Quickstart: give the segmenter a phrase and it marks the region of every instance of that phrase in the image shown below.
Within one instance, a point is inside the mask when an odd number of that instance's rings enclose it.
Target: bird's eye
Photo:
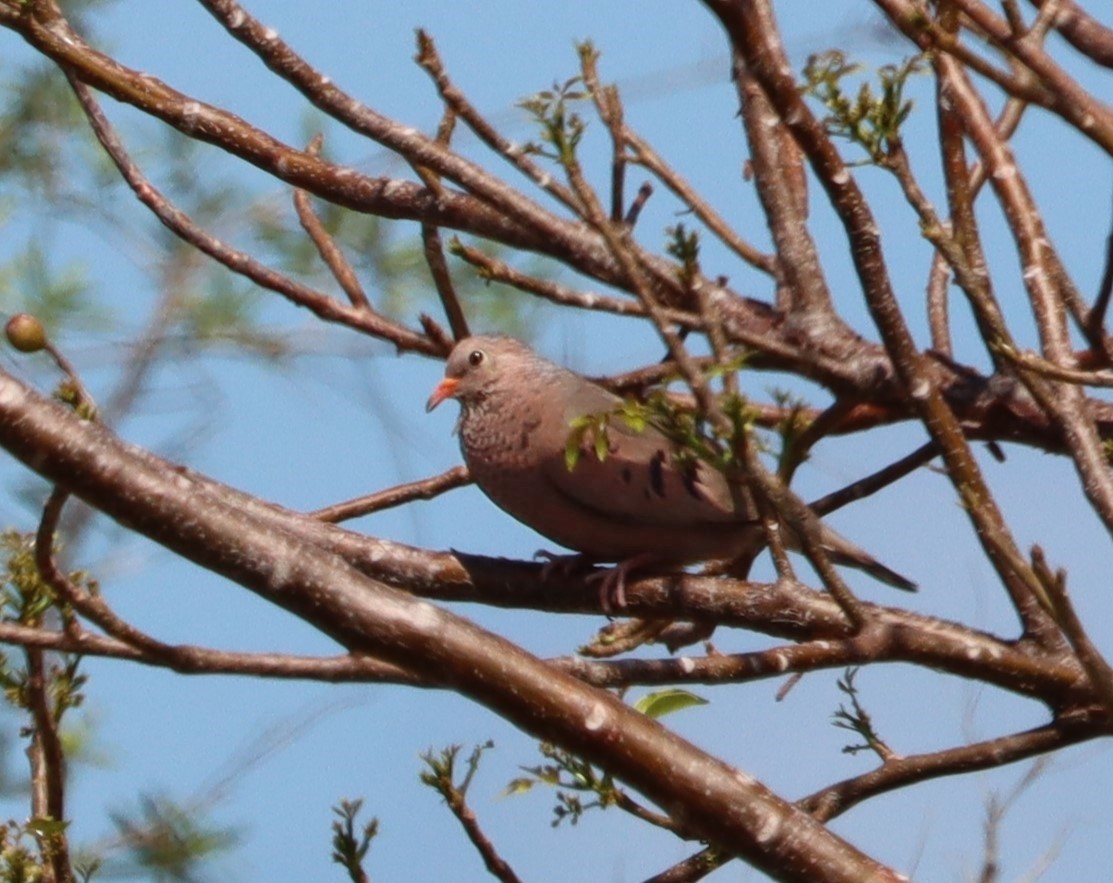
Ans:
[[[481,350],[472,350],[468,356],[468,362],[471,367],[476,367],[483,363],[485,359],[485,353]]]

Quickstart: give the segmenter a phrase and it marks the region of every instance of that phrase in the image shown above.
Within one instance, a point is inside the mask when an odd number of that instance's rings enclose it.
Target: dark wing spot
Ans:
[[[699,488],[697,470],[694,463],[682,470],[682,479],[685,490],[695,499],[702,501],[705,497]]]
[[[658,497],[665,497],[664,472],[664,465],[666,458],[666,452],[662,450],[658,450],[649,463],[651,487]]]
[[[622,481],[626,484],[630,484],[632,480],[632,473],[629,467],[623,466],[621,473],[621,477]]]

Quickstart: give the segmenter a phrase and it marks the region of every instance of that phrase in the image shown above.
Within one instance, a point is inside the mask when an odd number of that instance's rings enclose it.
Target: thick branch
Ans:
[[[484,704],[526,731],[585,757],[627,782],[708,839],[782,880],[813,880],[817,861],[825,868],[825,880],[897,879],[893,874],[746,775],[703,752],[603,691],[590,687],[461,618],[361,574],[336,556],[236,507],[221,503],[182,473],[152,467],[147,459],[94,423],[82,422],[6,374],[0,374],[0,444],[24,463],[125,525],[205,568],[228,577],[309,622],[350,649],[366,651]]]
[[[704,0],[722,21],[734,47],[769,97],[778,114],[792,130],[845,229],[865,300],[912,407],[937,445],[989,560],[994,564],[1028,633],[1035,633],[1052,628],[1048,616],[1036,601],[1036,584],[967,444],[961,423],[933,379],[929,363],[917,348],[894,292],[883,255],[880,230],[866,200],[824,128],[804,102],[779,44],[769,35],[777,33],[770,0]]]

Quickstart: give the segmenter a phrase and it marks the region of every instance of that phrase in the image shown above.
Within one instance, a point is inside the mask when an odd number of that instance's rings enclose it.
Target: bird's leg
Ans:
[[[626,607],[625,584],[627,576],[633,571],[651,564],[659,563],[659,557],[651,553],[642,553],[617,563],[614,567],[587,574],[585,582],[600,582],[599,597],[603,612],[609,615]],[[562,555],[540,550],[533,557],[546,560],[540,575],[543,581],[555,575],[565,578],[573,576],[577,571],[586,567],[593,567],[598,563],[598,559],[581,553]]]
[[[585,581],[600,581],[600,600],[603,611],[609,615],[613,612],[622,610],[626,607],[625,588],[626,578],[632,571],[650,564],[659,563],[659,558],[651,553],[642,553],[617,563],[613,568],[589,575]]]

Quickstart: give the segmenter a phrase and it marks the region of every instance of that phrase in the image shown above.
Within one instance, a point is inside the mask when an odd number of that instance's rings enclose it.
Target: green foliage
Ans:
[[[551,763],[521,768],[529,775],[512,780],[504,791],[508,795],[524,794],[536,785],[546,785],[557,789],[557,803],[554,808],[553,828],[568,820],[573,825],[577,825],[584,813],[592,808],[605,809],[616,804],[619,798],[620,792],[610,774],[596,768],[588,762],[550,743],[540,743],[539,750]],[[593,799],[585,800],[580,795],[593,795]]]
[[[478,768],[483,753],[495,747],[493,741],[489,740],[474,747],[467,761],[467,770],[463,778],[458,784],[455,780],[456,772],[455,765],[461,746],[453,744],[436,755],[431,750],[424,753],[421,757],[428,767],[428,771],[423,771],[420,776],[422,783],[436,790],[448,801],[465,797]]]
[[[669,688],[648,693],[638,699],[632,707],[651,718],[659,719],[665,716],[685,709],[709,704],[708,700],[686,690],[678,688]]]
[[[0,684],[7,702],[26,721],[19,734],[32,740],[33,747],[42,736],[39,728],[44,717],[49,719],[49,731],[56,734],[67,712],[83,704],[86,678],[80,671],[80,657],[72,654],[48,654],[40,649],[26,649],[16,657],[0,653]],[[0,552],[3,556],[3,576],[0,585],[0,622],[26,627],[38,627],[51,618],[69,619],[71,613],[41,576],[36,562],[34,537],[9,531],[0,535]],[[22,826],[11,825],[4,830],[4,849],[0,859],[0,879],[22,880],[38,879],[44,852],[53,849],[64,833],[67,823],[59,818],[33,817]],[[69,579],[92,590],[92,583],[83,574],[75,573]],[[38,847],[33,855],[22,844],[22,837],[34,837]]]
[[[694,468],[699,460],[722,472],[735,468],[738,441],[752,434],[754,414],[744,397],[728,392],[720,395],[720,404],[731,428],[728,436],[718,433],[704,414],[678,405],[668,394],[664,386],[650,391],[642,402],[629,397],[611,411],[582,415],[570,421],[564,452],[566,465],[570,472],[575,469],[585,451],[590,452],[600,461],[605,461],[611,449],[611,428],[615,419],[634,433],[641,433],[651,426],[674,442],[673,460],[681,468]],[[743,354],[720,365],[711,366],[707,373],[709,379],[740,371],[747,357]]]
[[[677,445],[676,458],[681,465],[702,461],[723,472],[734,465],[738,441],[752,431],[753,417],[745,399],[739,395],[727,393],[720,396],[720,405],[731,424],[730,436],[724,436],[715,429],[704,414],[680,407],[661,389],[656,389],[645,400],[643,419],[670,438]],[[712,377],[721,372],[736,370],[737,362],[729,366],[715,366],[708,376]]]
[[[5,81],[0,88],[0,193],[18,188],[37,198],[56,201],[68,185],[69,165],[75,145],[89,146],[90,140],[87,133],[75,140],[74,135],[81,130],[83,117],[71,91],[52,64],[36,63],[14,71],[6,71]]]
[[[698,230],[688,231],[682,223],[666,229],[669,239],[666,248],[667,253],[678,261],[680,265],[677,271],[677,275],[681,284],[687,288],[691,286],[700,275],[699,253],[700,249]]]
[[[4,558],[3,584],[0,588],[0,619],[22,625],[39,625],[44,613],[54,604],[56,599],[52,590],[41,578],[34,556],[34,537],[9,530],[0,535],[0,550]]]
[[[61,261],[46,251],[42,242],[33,239],[25,248],[0,263],[0,310],[13,313],[18,309],[33,314],[46,328],[57,328],[67,324],[79,324],[86,329],[103,330],[111,326],[111,314],[89,296],[92,285],[82,264],[74,261]]]
[[[844,746],[843,753],[854,754],[864,751],[872,751],[884,759],[891,752],[874,728],[871,717],[861,704],[858,688],[855,681],[859,668],[847,668],[843,678],[836,683],[839,691],[846,695],[850,702],[850,706],[841,705],[833,715],[833,722],[836,727],[854,732],[863,739],[863,743]]]
[[[43,877],[43,868],[33,836],[29,827],[10,821],[0,825],[0,883],[39,883]]]
[[[77,858],[73,863],[73,870],[77,879],[83,883],[88,883],[102,867],[102,862],[99,857],[91,856]]]
[[[42,580],[34,559],[34,538],[12,531],[0,533],[0,552],[4,557],[3,583],[0,587],[0,620],[24,626],[40,626],[50,610],[58,606],[58,601],[52,589]],[[47,688],[51,702],[50,712],[57,724],[68,710],[79,706],[84,699],[82,690],[87,678],[79,672],[80,658],[71,654],[56,654],[49,668]],[[24,712],[32,709],[28,694],[28,670],[26,666],[14,663],[7,654],[0,653],[0,684],[9,703]],[[91,589],[95,588],[84,574],[76,573],[69,578]],[[63,618],[70,615],[66,608],[58,607]]]
[[[579,463],[584,448],[591,450],[600,462],[605,461],[609,451],[609,443],[608,426],[613,414],[605,412],[602,413],[582,415],[572,420],[569,425],[571,430],[565,444],[565,461],[568,471],[573,471]]]
[[[379,829],[379,819],[373,816],[357,834],[356,819],[363,806],[363,799],[350,800],[342,799],[332,810],[338,818],[332,822],[333,842],[332,860],[344,867],[353,883],[362,883],[369,879],[362,865],[373,839],[377,836]]]
[[[539,744],[539,750],[548,763],[521,768],[527,775],[510,780],[503,793],[509,796],[520,795],[530,791],[538,784],[556,788],[556,801],[552,826],[557,828],[566,821],[575,826],[587,811],[594,809],[602,810],[623,803],[624,794],[611,775],[570,752],[545,742]],[[684,709],[707,704],[707,700],[683,689],[669,688],[648,693],[635,702],[633,707],[647,716],[657,719]]]
[[[550,158],[564,165],[574,161],[577,149],[588,125],[581,115],[570,109],[574,103],[586,100],[591,96],[582,88],[583,80],[578,75],[561,83],[554,83],[551,89],[539,92],[520,101],[517,106],[527,111],[540,127],[542,141],[548,148],[532,142],[525,146],[526,152]]]
[[[230,829],[206,825],[199,809],[181,807],[168,799],[143,796],[137,813],[114,812],[110,814],[130,855],[110,865],[114,875],[163,880],[193,880],[202,862],[230,848],[238,839]],[[10,531],[0,534],[0,548],[5,560],[0,595],[0,621],[37,628],[56,618],[67,620],[72,614],[41,576],[34,557],[34,537]],[[22,826],[0,826],[0,882],[40,879],[38,851],[22,844],[29,836],[46,841],[63,831],[65,821],[35,817]],[[46,710],[57,730],[68,711],[83,705],[86,676],[80,672],[81,657],[72,654],[46,653],[45,682]],[[15,662],[15,657],[0,653],[0,685],[9,704],[32,720],[33,695],[28,663]],[[61,732],[62,748],[67,757],[81,754],[89,735],[79,729]],[[86,593],[97,594],[98,586],[86,573],[73,572],[66,578]],[[101,856],[87,857],[77,870],[80,879],[89,880],[103,863]],[[25,737],[34,734],[30,723],[21,732]]]
[[[862,71],[862,66],[848,61],[844,53],[833,50],[809,57],[804,72],[804,93],[815,97],[827,108],[829,115],[824,121],[830,134],[847,139],[863,148],[869,156],[869,162],[883,164],[891,147],[900,141],[900,128],[911,112],[914,103],[904,98],[904,89],[909,78],[923,69],[924,63],[922,56],[915,56],[895,65],[885,65],[878,70],[879,92],[867,82],[860,83],[856,96],[847,90],[846,79]]]
[[[785,391],[773,391],[773,397],[776,405],[783,410],[785,415],[776,426],[776,432],[780,440],[780,448],[778,458],[778,472],[784,480],[790,479],[796,468],[808,458],[808,450],[799,443],[812,422],[806,417],[807,402]]]
[[[185,807],[164,796],[141,795],[137,814],[114,811],[110,815],[128,851],[128,858],[111,864],[112,875],[166,881],[191,881],[196,879],[202,863],[228,851],[238,842],[239,835],[231,829],[207,824],[201,810],[195,807]]]

